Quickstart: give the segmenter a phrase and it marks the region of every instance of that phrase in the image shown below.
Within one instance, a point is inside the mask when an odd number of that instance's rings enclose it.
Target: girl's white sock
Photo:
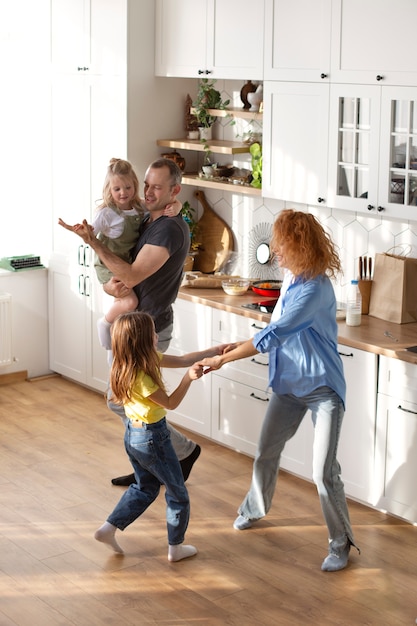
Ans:
[[[115,538],[116,527],[106,521],[100,528],[96,531],[94,536],[96,540],[104,543],[112,548],[116,552],[120,554],[124,553],[122,549],[117,542]]]
[[[178,561],[195,555],[197,554],[197,550],[194,546],[190,545],[178,544],[180,545],[169,545],[168,554],[168,560],[172,562]]]

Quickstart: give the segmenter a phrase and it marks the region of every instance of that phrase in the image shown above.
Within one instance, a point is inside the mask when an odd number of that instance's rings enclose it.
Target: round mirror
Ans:
[[[266,243],[262,243],[257,247],[256,252],[256,258],[259,263],[263,265],[268,263],[270,259],[270,249],[268,244]]]

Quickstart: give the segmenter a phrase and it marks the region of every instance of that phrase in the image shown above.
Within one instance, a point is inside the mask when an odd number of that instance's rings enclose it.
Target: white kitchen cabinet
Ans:
[[[417,441],[417,365],[381,356],[379,369],[378,386],[375,474],[376,484],[373,504],[413,523],[417,523],[417,493],[415,485],[415,477],[417,473],[417,458],[415,452]]]
[[[325,84],[266,81],[264,85],[263,162],[262,193],[264,197],[309,204],[327,204],[327,167],[328,133],[329,85]]]
[[[416,93],[414,88],[400,87],[384,87],[360,85],[330,85],[329,175],[328,204],[333,207],[375,215],[379,213],[390,218],[399,219],[417,219],[417,130]]]
[[[265,13],[265,41],[264,80],[299,81],[321,82],[329,80],[330,68],[331,24],[331,0],[293,0],[289,2],[285,0],[266,0]]]
[[[99,203],[108,164],[112,157],[125,157],[127,149],[126,109],[126,77],[116,76],[102,76],[82,75],[55,77],[52,86],[52,195],[53,217],[53,252],[62,255],[73,254],[81,240],[75,235],[58,226],[58,217],[70,224],[81,222],[85,218],[91,222],[95,208]]]
[[[221,78],[250,80],[262,80],[263,72],[264,0],[259,0],[256,5],[250,0],[156,0],[155,73],[160,76],[188,77],[209,76],[215,79]]]
[[[343,364],[347,388],[346,399],[346,409],[339,441],[338,452],[338,458],[342,471],[342,478],[345,488],[346,495],[367,504],[371,502],[374,482],[374,461],[376,410],[377,368],[377,356],[372,353],[339,344],[338,348]]]
[[[97,280],[92,262],[92,251],[88,246],[80,245],[70,261],[54,259],[49,268],[49,323],[50,369],[91,388],[104,392],[107,388],[108,376],[107,351],[98,343],[97,320],[103,315],[107,302],[107,298]]]
[[[122,75],[126,73],[126,36],[127,2],[117,0],[52,0],[51,5],[51,29],[52,67],[54,72],[61,74],[75,74]]]
[[[229,363],[224,366],[219,371],[211,373],[212,381],[212,403],[211,436],[215,440],[239,451],[254,456],[260,431],[270,394],[267,390],[268,384],[268,355],[259,354],[253,357]],[[253,319],[219,310],[213,309],[213,342],[222,343],[247,340],[267,325],[263,322],[259,322]]]
[[[48,363],[48,273],[46,269],[33,269],[31,270],[12,271],[0,270],[0,293],[7,293],[11,295],[11,351],[12,363],[0,366],[0,375],[23,371],[27,371],[29,378],[50,374]],[[10,333],[4,320],[0,320],[0,326],[3,332]]]
[[[203,305],[189,302],[178,298],[173,306],[174,310],[174,327],[173,336],[167,353],[177,355],[203,350],[213,345],[211,338],[211,319],[212,309]],[[211,386],[212,380],[211,376],[205,376],[197,381],[193,382],[185,397],[176,410],[169,413],[169,420],[173,423],[205,436],[211,436]],[[168,389],[168,393],[172,392],[178,385],[187,369],[163,368],[163,377]]]
[[[417,3],[413,0],[340,0],[332,0],[332,16],[331,81],[341,83],[352,83],[414,86],[417,81],[417,69],[415,61],[415,26],[417,18]]]
[[[39,76],[47,68],[50,61],[50,8],[51,0],[39,0],[35,2],[31,0],[19,0],[19,2],[2,2],[1,9],[0,32],[0,71],[2,76],[7,76],[13,80],[24,74],[30,77],[34,72]],[[30,91],[26,91],[27,97],[31,97]],[[2,97],[2,107],[6,98]],[[8,95],[12,100],[11,95],[11,90]],[[11,86],[8,81],[9,90]]]

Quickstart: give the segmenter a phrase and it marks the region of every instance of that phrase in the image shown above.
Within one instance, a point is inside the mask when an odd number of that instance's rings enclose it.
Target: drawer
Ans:
[[[408,402],[417,404],[417,365],[415,364],[383,356],[381,356],[379,364],[378,387],[378,392]]]
[[[213,341],[224,343],[236,341],[243,341],[251,338],[258,332],[267,326],[266,323],[246,317],[214,309],[212,320],[212,333]]]
[[[228,313],[224,311],[213,310],[213,342],[226,343],[236,341],[244,341],[249,339],[255,335],[258,331],[266,327],[266,323],[241,316]],[[220,375],[231,380],[235,380],[243,384],[254,386],[259,389],[265,391],[268,384],[268,375],[269,353],[260,353],[250,357],[229,363],[222,367],[220,371]]]

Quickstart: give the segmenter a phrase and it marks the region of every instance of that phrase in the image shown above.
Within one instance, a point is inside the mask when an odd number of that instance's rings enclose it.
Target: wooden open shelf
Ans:
[[[247,143],[222,140],[209,140],[208,142],[211,152],[219,154],[240,154],[249,153],[250,145]],[[180,138],[176,139],[161,139],[157,140],[157,145],[163,147],[176,148],[174,149],[192,150],[200,152],[205,151],[205,145],[199,139],[193,140],[186,138]]]
[[[218,181],[207,178],[202,178],[196,173],[185,173],[182,177],[182,184],[196,186],[204,188],[218,189],[224,191],[233,192],[244,195],[261,196],[262,194],[262,190],[253,187],[249,185],[242,185],[224,181]]]
[[[230,117],[228,116],[244,119],[256,121],[262,121],[263,117],[263,113],[259,111],[250,111],[246,109],[240,108],[228,108],[226,109],[208,109],[209,114],[214,117]],[[196,110],[192,107],[190,111],[192,115]]]

